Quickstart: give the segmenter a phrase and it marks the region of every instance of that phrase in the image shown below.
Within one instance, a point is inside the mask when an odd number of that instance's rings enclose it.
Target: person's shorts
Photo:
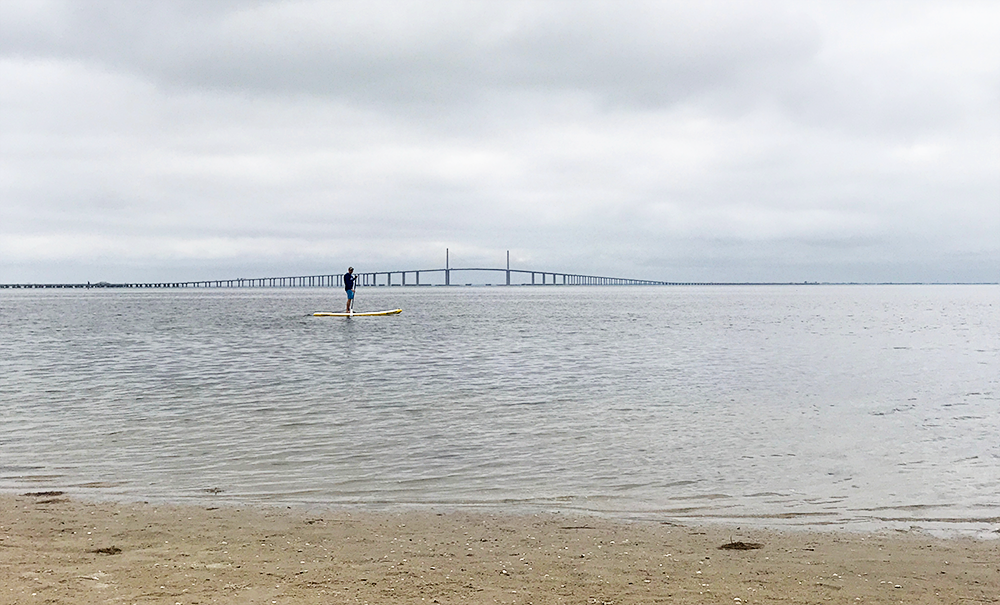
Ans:
[[[353,300],[354,298],[354,294],[355,294],[354,290],[347,290],[346,293],[347,293],[347,297],[349,300]]]

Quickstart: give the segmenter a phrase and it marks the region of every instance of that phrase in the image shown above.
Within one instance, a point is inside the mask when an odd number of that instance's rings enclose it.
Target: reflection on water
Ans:
[[[335,289],[156,291],[0,291],[0,488],[59,488],[99,497],[178,501],[237,501],[380,506],[419,505],[578,510],[651,518],[715,518],[759,523],[866,528],[893,526],[950,527],[988,531],[1000,525],[1000,288],[993,286],[789,286],[781,287],[657,287],[369,288],[359,291],[358,310],[403,307],[403,315],[353,319],[312,317],[311,312],[340,308],[342,293]]]

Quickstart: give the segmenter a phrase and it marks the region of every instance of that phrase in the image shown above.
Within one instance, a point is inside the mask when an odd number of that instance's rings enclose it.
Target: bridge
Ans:
[[[532,285],[536,286],[569,285],[689,285],[681,283],[547,271],[503,268],[463,267],[433,269],[397,270],[355,273],[357,286],[445,286],[468,285],[513,286]],[[57,284],[49,283],[0,284],[0,288],[247,288],[280,287],[343,287],[343,274],[322,274],[295,276],[242,278],[215,280],[117,283],[106,282]],[[498,279],[474,284],[461,278],[475,273],[489,275],[496,275]]]
[[[356,286],[450,286],[456,285],[517,286],[583,285],[612,286],[653,285],[670,286],[809,285],[831,284],[835,282],[673,282],[524,269],[511,269],[508,250],[505,268],[474,267],[450,267],[450,250],[446,249],[445,268],[359,272],[354,274]],[[38,283],[0,284],[0,289],[75,288],[223,288],[308,287],[343,287],[343,274],[331,274],[188,281],[113,283],[104,281],[95,283]],[[454,283],[453,276],[458,277],[471,273],[497,275],[499,280],[475,283],[460,279]],[[883,286],[898,282],[883,282]],[[860,282],[839,282],[856,284]]]
[[[445,268],[429,269],[397,270],[355,273],[357,286],[390,286],[475,285],[462,279],[454,279],[477,273],[481,276],[496,275],[497,279],[479,283],[483,285],[502,285],[506,286],[529,285],[543,286],[552,285],[611,285],[618,286],[641,285],[696,285],[687,283],[659,281],[547,271],[519,269],[510,269],[509,251],[506,268],[470,267],[451,268],[447,249]],[[331,274],[273,277],[242,278],[218,280],[116,283],[107,282],[60,284],[0,284],[0,288],[249,288],[276,287],[343,287],[343,274]]]

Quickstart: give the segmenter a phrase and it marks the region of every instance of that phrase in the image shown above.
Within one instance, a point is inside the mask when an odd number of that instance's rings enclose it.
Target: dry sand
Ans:
[[[526,516],[461,512],[376,513],[360,511],[302,511],[298,510],[80,502],[57,494],[0,496],[0,603],[281,604],[344,603],[572,603],[581,604],[686,603],[1000,603],[1000,561],[997,541],[941,540],[914,534],[869,535],[792,532],[620,522],[575,515]],[[719,550],[730,541],[760,544],[760,549]]]

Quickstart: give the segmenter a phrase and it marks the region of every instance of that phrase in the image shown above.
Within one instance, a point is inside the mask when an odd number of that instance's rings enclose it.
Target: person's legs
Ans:
[[[347,290],[347,302],[345,312],[348,313],[352,312],[353,303],[354,295],[354,290]]]

